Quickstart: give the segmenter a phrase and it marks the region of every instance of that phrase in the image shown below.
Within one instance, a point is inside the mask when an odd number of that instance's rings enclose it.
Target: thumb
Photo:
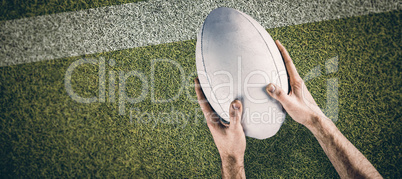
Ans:
[[[290,101],[290,96],[289,96],[278,86],[272,83],[271,83],[266,86],[266,90],[269,95],[278,101],[284,106],[287,105]]]
[[[242,104],[239,100],[235,100],[231,103],[229,111],[230,119],[230,123],[229,127],[234,128],[240,126],[242,115],[243,109]]]

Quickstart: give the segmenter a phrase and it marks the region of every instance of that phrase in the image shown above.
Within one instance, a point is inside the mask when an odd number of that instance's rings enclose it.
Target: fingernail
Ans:
[[[232,104],[232,107],[237,110],[238,109],[240,108],[240,105],[236,102]]]
[[[275,86],[272,84],[270,84],[267,86],[267,90],[271,93],[273,93],[275,90]]]

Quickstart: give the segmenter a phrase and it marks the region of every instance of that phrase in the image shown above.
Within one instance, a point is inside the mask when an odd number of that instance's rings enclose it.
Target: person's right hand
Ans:
[[[270,96],[279,101],[282,105],[286,111],[295,121],[308,127],[309,127],[311,123],[314,123],[314,119],[317,119],[318,117],[322,117],[326,118],[324,114],[318,106],[309,92],[301,77],[299,75],[292,61],[292,60],[284,46],[276,39],[276,44],[280,51],[284,60],[289,77],[290,87],[291,91],[288,94],[284,91],[277,85],[271,83],[267,85],[266,90]]]
[[[339,131],[334,123],[326,117],[318,106],[309,92],[302,79],[299,75],[286,49],[282,46],[280,42],[276,40],[276,44],[281,52],[283,58],[288,72],[291,90],[289,94],[284,91],[277,85],[270,83],[266,88],[267,93],[280,102],[288,114],[296,121],[306,126],[311,131],[318,141],[341,178],[383,178],[374,167],[354,145]]]

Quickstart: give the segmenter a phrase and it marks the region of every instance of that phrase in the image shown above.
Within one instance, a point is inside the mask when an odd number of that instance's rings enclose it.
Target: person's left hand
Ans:
[[[195,82],[195,90],[197,94],[198,101],[200,105],[206,119],[209,128],[219,152],[222,160],[222,165],[224,166],[226,161],[231,162],[235,162],[237,166],[239,164],[243,165],[244,155],[246,147],[246,140],[244,132],[241,124],[242,112],[243,110],[241,102],[239,100],[235,100],[231,103],[229,111],[230,119],[230,124],[225,124],[225,125],[220,122],[219,116],[215,113],[206,99],[204,94],[200,86],[198,78],[194,80]]]

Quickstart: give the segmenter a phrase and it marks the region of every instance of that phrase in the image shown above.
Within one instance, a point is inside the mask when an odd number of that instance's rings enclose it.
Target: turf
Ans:
[[[27,17],[32,17],[40,15],[44,15],[63,12],[82,10],[86,9],[116,5],[137,2],[145,0],[81,0],[77,1],[67,0],[1,0],[0,17],[0,21],[6,20],[17,19]]]
[[[161,177],[184,178],[220,178],[220,161],[218,153],[195,99],[192,80],[195,70],[195,40],[188,41],[75,57],[4,67],[0,67],[0,142],[2,146],[0,150],[0,177],[20,178],[53,177],[114,177],[151,178]],[[320,106],[325,106],[326,96],[326,86],[328,78],[337,78],[339,82],[339,115],[336,124],[343,134],[368,158],[385,178],[401,178],[401,156],[401,60],[400,10],[385,13],[278,28],[267,30],[273,38],[281,40],[290,53],[301,76],[306,75],[312,68],[319,66],[325,70],[325,61],[338,55],[338,71],[327,75],[323,69],[320,76],[307,82],[307,86]],[[306,177],[329,178],[339,177],[312,134],[287,116],[287,120],[275,136],[265,140],[247,139],[245,162],[246,175],[251,178],[299,178]],[[65,73],[71,63],[83,58],[106,59],[106,101],[86,104],[75,102],[67,93],[64,85]],[[114,71],[116,75],[116,84],[119,83],[119,72],[127,73],[132,70],[145,74],[149,87],[154,86],[154,96],[149,92],[144,100],[135,104],[126,103],[124,116],[119,114],[119,85],[114,89],[115,98],[109,98],[109,72]],[[99,96],[98,66],[86,64],[78,67],[72,75],[72,86],[75,92],[84,97]],[[164,99],[172,97],[178,93],[181,85],[179,69],[170,63],[158,62],[154,69],[154,82],[151,81],[151,62],[156,59],[170,59],[180,64],[184,71],[187,85],[178,99],[163,103],[154,103],[151,98]],[[137,78],[129,78],[126,82],[127,96],[138,97],[144,84]],[[111,59],[115,60],[114,66],[108,65]]]

